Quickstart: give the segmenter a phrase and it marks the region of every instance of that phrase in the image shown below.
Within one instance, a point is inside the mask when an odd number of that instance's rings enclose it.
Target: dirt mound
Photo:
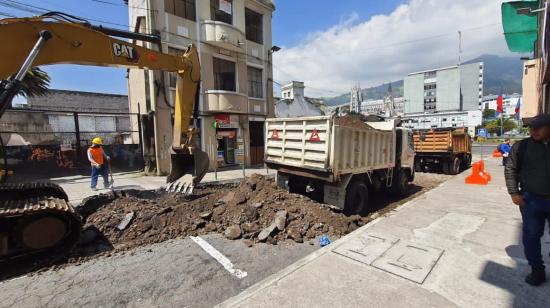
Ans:
[[[93,241],[106,241],[116,250],[123,250],[148,243],[154,243],[181,236],[194,236],[211,232],[223,233],[229,239],[245,238],[250,245],[260,241],[275,244],[279,241],[289,239],[299,242],[324,234],[334,237],[339,237],[356,229],[370,220],[366,217],[354,216],[348,217],[301,195],[289,193],[275,186],[274,181],[259,175],[253,175],[237,184],[229,185],[208,186],[196,190],[194,196],[188,197],[178,194],[159,192],[122,192],[90,198],[85,203],[82,213],[85,218],[86,228],[96,228],[104,236]]]
[[[365,123],[365,121],[364,116],[360,115],[345,115],[347,116],[342,116],[336,117],[334,121],[336,125],[344,126],[349,127],[361,129],[373,129],[372,127]]]

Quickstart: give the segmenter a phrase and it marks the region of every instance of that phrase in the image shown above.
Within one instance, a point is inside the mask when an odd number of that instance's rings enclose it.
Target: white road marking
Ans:
[[[191,236],[190,238],[197,244],[205,251],[215,259],[231,274],[236,277],[240,279],[247,277],[247,272],[235,268],[232,262],[226,257],[212,246],[206,241],[200,237],[195,237]]]

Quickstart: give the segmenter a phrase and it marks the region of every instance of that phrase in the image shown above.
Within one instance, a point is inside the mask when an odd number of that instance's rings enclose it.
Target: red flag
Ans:
[[[503,99],[502,95],[499,95],[497,99],[497,108],[496,112],[499,114],[503,113]]]

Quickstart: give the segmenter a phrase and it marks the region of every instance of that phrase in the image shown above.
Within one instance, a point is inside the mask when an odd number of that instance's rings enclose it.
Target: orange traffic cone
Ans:
[[[480,165],[480,170],[488,179],[488,181],[491,181],[492,178],[489,172],[485,170],[484,164],[484,160],[481,160],[479,161]]]
[[[494,149],[493,154],[492,152],[492,157],[497,158],[502,157],[502,153],[497,149]]]
[[[483,161],[479,161],[472,164],[472,174],[469,176],[465,178],[465,183],[468,184],[487,185],[490,179],[490,175],[484,171],[484,163]]]

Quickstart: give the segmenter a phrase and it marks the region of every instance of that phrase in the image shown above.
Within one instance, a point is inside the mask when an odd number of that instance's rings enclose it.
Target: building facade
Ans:
[[[96,136],[101,136],[106,144],[129,144],[134,143],[131,137],[131,117],[128,113],[128,96],[122,95],[64,90],[50,89],[46,95],[28,98],[27,103],[7,111],[5,115],[0,122],[0,132],[8,132],[2,137],[6,140],[22,140],[16,144],[7,142],[10,145],[23,145],[56,144],[75,145],[77,127],[83,144],[90,143],[92,138]],[[140,143],[138,138],[135,144]],[[138,116],[134,115],[134,121]]]
[[[404,96],[406,100],[405,109],[405,114],[415,113],[451,111],[472,111],[478,109],[483,97],[483,63],[479,63],[463,64],[459,66],[454,66],[431,70],[417,72],[409,74],[404,81]]]
[[[476,127],[482,124],[482,113],[479,109],[474,111],[450,111],[446,112],[430,113],[408,114],[403,117],[403,126],[408,128],[415,129],[448,128],[451,127],[467,127],[470,134],[473,136]]]
[[[272,37],[271,33],[272,13],[275,9],[274,4],[269,0],[128,0],[130,26],[141,33],[160,33],[162,53],[181,54],[189,44],[195,44],[199,52],[201,64],[201,82],[199,103],[200,133],[197,143],[210,156],[210,167],[235,165],[246,160],[247,164],[263,163],[263,130],[265,118],[273,115],[272,70]],[[146,125],[153,138],[145,138],[145,154],[158,175],[168,174],[170,166],[170,149],[172,137],[172,122],[176,77],[170,73],[133,69],[129,73],[129,90],[130,110],[135,113],[139,107],[142,114],[149,114]],[[147,48],[159,48],[149,43],[144,43]]]

